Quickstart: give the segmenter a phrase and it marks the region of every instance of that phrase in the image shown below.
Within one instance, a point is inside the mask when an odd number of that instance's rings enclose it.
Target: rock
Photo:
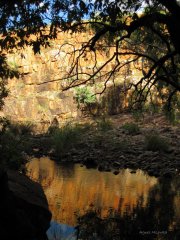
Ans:
[[[105,167],[101,165],[99,165],[98,168],[99,171],[102,172],[100,171],[105,171]]]
[[[126,157],[124,155],[120,155],[119,159],[122,160],[126,160]]]
[[[121,163],[116,161],[116,162],[113,163],[113,166],[116,167],[120,167],[121,165]]]
[[[157,178],[161,177],[159,176],[161,175],[157,172],[155,172],[153,176]]]
[[[174,149],[170,147],[166,149],[165,152],[170,154],[173,153]]]
[[[105,170],[107,172],[111,172],[111,169],[107,167]]]
[[[48,209],[48,204],[46,198],[42,189],[40,185],[32,181],[27,177],[14,171],[9,171],[0,174],[1,191],[0,206],[0,239],[6,240],[13,239],[24,240],[39,239],[41,240],[46,239],[46,232],[49,227],[50,222],[51,218],[51,214]]]
[[[165,171],[167,172],[163,172],[162,175],[163,177],[168,178],[172,178],[173,177],[173,173],[169,171]]]
[[[114,171],[113,173],[114,175],[118,175],[119,173],[119,171]]]
[[[170,127],[166,127],[162,129],[162,132],[171,132],[172,131]]]
[[[86,157],[83,163],[84,163],[84,165],[88,168],[97,168],[98,164],[97,165],[96,159],[95,159],[92,157]]]
[[[155,173],[154,170],[150,169],[147,171],[149,176],[154,176]]]

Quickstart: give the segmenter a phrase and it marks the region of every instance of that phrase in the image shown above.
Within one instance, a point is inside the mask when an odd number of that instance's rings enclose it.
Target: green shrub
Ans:
[[[12,61],[8,61],[8,65],[11,70],[19,71],[18,70],[19,66],[18,65],[15,61],[16,60]]]
[[[122,130],[123,128],[125,130],[127,134],[134,135],[141,133],[140,132],[139,126],[137,124],[133,123],[126,123],[122,126]]]
[[[6,131],[8,126],[10,125],[10,121],[6,118],[0,117],[0,135],[1,135]]]
[[[1,151],[0,158],[0,165],[5,168],[8,168],[18,170],[24,170],[25,166],[26,160],[24,152],[26,151],[26,148],[29,148],[30,144],[29,138],[25,136],[33,131],[32,130],[32,125],[28,123],[26,124],[13,124],[8,120],[4,118],[0,118],[0,153]]]
[[[0,135],[0,150],[1,154],[0,159],[0,165],[6,168],[14,169],[16,170],[20,170],[24,166],[25,162],[25,158],[23,154],[23,149],[24,151],[23,144],[23,143],[20,137],[16,135],[12,132],[9,130],[7,130]]]
[[[79,108],[82,105],[87,106],[92,104],[96,102],[96,97],[93,93],[91,89],[92,88],[85,86],[87,87],[79,87],[75,89],[76,93],[75,94],[75,98],[78,105]]]
[[[61,157],[70,149],[75,146],[75,145],[78,141],[80,138],[82,132],[81,127],[76,125],[74,126],[70,125],[72,124],[67,124],[67,125],[63,127],[58,129],[54,132],[52,136],[54,148],[55,149],[55,153],[60,157]]]
[[[103,145],[104,145],[104,140],[105,142],[104,137],[101,133],[100,135],[99,132],[98,133],[93,135],[92,140],[92,141],[94,145],[94,146],[99,147]]]
[[[178,115],[178,111],[176,110],[177,111],[173,110],[169,110],[171,111],[165,111],[165,115],[167,120],[168,120],[170,124],[174,125],[178,124],[180,119]]]
[[[55,126],[49,126],[48,131],[47,129],[47,134],[50,135],[54,134],[57,130],[58,131],[59,128]]]
[[[110,120],[104,117],[103,118],[97,121],[97,126],[98,130],[103,131],[107,131],[111,129],[112,129],[112,124]]]
[[[145,138],[145,149],[147,150],[154,151],[158,151],[167,152],[169,150],[169,146],[170,147],[168,142],[163,138],[158,135],[156,134],[158,133],[154,133],[147,135]]]
[[[79,126],[83,132],[85,132],[89,131],[94,128],[93,124],[89,123],[84,123],[80,125]]]
[[[135,122],[143,121],[144,119],[144,114],[142,110],[135,110],[137,111],[133,111],[132,113],[133,119],[134,117]]]
[[[26,123],[10,123],[8,127],[9,130],[16,135],[29,135],[33,133],[33,124],[32,124],[28,122]]]
[[[111,150],[118,151],[125,151],[129,149],[129,145],[128,141],[124,139],[125,140],[118,140],[120,141],[114,140],[116,141],[111,141]]]

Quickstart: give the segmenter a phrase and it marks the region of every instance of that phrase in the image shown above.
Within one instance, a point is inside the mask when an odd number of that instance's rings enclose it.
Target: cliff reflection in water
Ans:
[[[148,199],[149,192],[157,183],[157,179],[153,177],[148,177],[141,171],[139,171],[135,174],[131,174],[129,170],[122,170],[119,175],[115,175],[109,172],[100,172],[95,169],[87,169],[78,165],[59,165],[47,158],[42,158],[38,159],[33,159],[28,165],[28,175],[34,180],[40,183],[43,187],[49,203],[50,210],[52,211],[53,219],[55,221],[72,225],[78,224],[75,214],[79,216],[83,215],[87,210],[95,210],[101,218],[106,217],[109,213],[111,208],[111,212],[118,212],[121,216],[125,213],[130,214],[137,205],[141,202],[141,206],[142,208],[146,206]]]
[[[146,206],[142,207],[142,203],[140,200],[138,203],[133,209],[129,215],[126,211],[121,216],[115,212],[109,214],[106,218],[102,219],[99,216],[97,212],[90,211],[82,216],[79,217],[78,222],[81,228],[80,239],[87,240],[97,239],[100,240],[138,240],[142,239],[151,240],[176,240],[180,239],[180,223],[179,206],[178,201],[180,200],[179,189],[180,177],[176,177],[173,179],[159,179],[158,184],[153,187],[149,192],[149,194]],[[96,238],[91,238],[93,234]]]

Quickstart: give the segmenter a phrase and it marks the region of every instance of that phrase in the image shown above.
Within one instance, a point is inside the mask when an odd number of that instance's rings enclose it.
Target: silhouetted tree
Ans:
[[[111,62],[114,64],[111,70],[103,76],[105,82],[103,92],[106,88],[107,84],[119,70],[129,63],[136,63],[139,59],[142,63],[140,68],[144,76],[137,82],[131,82],[127,87],[135,90],[137,96],[136,101],[144,101],[154,88],[158,89],[166,86],[168,89],[168,102],[170,103],[174,95],[180,90],[179,73],[180,35],[179,37],[180,28],[179,24],[180,20],[180,4],[178,0],[95,0],[36,0],[18,0],[10,1],[2,0],[0,3],[0,45],[1,49],[0,54],[0,72],[3,77],[10,73],[6,65],[5,53],[11,51],[15,48],[19,48],[28,45],[32,46],[35,53],[39,52],[41,46],[49,47],[49,40],[57,37],[58,31],[87,31],[89,25],[93,30],[93,34],[89,35],[89,39],[80,49],[75,50],[74,61],[71,65],[67,78],[71,79],[70,83],[65,87],[66,89],[73,86],[77,86],[83,83],[88,83],[97,80],[102,77],[104,68]],[[104,46],[108,49],[114,46],[114,50],[105,63],[99,66],[96,60],[96,51]],[[94,66],[90,72],[82,70],[80,62],[90,50],[94,56]],[[129,58],[125,63],[121,60],[123,55]],[[32,33],[34,37],[31,37]]]

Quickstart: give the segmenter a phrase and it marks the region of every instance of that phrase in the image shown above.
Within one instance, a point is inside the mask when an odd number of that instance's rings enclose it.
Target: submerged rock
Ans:
[[[7,240],[11,239],[26,240],[37,239],[41,240],[46,239],[46,232],[49,227],[50,222],[51,218],[51,214],[48,208],[48,204],[46,198],[42,189],[39,184],[34,182],[27,177],[14,171],[10,171],[6,172],[1,172],[0,177],[0,185],[2,190],[0,200],[0,239]]]

